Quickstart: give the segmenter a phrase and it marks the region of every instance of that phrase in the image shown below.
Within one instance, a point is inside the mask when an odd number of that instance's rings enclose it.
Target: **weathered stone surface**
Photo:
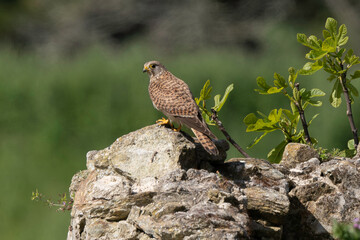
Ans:
[[[191,137],[181,132],[176,132],[168,128],[159,126],[155,124],[130,133],[119,138],[109,147],[99,151],[90,151],[87,155],[87,168],[91,171],[97,169],[105,169],[110,166],[119,172],[127,173],[129,177],[136,179],[141,179],[147,177],[160,177],[167,173],[180,168],[186,169],[193,168],[197,168],[201,160],[205,159],[223,162],[226,157],[226,152],[230,146],[224,141],[215,141],[220,151],[220,156],[216,157],[211,156],[204,151],[196,149],[202,149],[201,145],[196,143]]]
[[[263,239],[332,239],[330,234],[333,220],[349,222],[360,215],[360,159],[338,159],[322,163],[314,155],[300,152],[309,150],[305,147],[299,146],[294,147],[296,154],[288,152],[281,164],[271,164],[265,160],[246,158],[235,158],[222,163],[219,159],[210,159],[189,136],[159,126],[150,126],[119,138],[112,146],[100,151],[90,151],[87,156],[87,170],[82,171],[74,176],[69,190],[75,196],[68,235],[68,240],[87,239]],[[222,150],[224,155],[228,145],[224,144]]]
[[[285,194],[281,194],[280,192],[267,188],[254,187],[250,187],[245,189],[245,193],[247,197],[248,201],[247,208],[249,211],[254,212],[251,214],[258,217],[264,219],[275,224],[282,224],[284,219],[288,212],[290,203],[288,198]]]
[[[342,159],[332,160],[328,162],[320,163],[319,159],[313,158],[306,162],[299,164],[296,168],[290,169],[289,179],[291,180],[294,187],[289,193],[292,204],[288,219],[301,229],[300,234],[296,236],[304,239],[315,236],[319,239],[328,239],[332,228],[333,220],[344,222],[352,222],[354,218],[360,217],[360,173],[355,164],[356,160],[346,159]],[[295,215],[300,223],[309,223],[307,224],[297,224],[291,220]]]
[[[289,167],[294,167],[299,163],[304,162],[312,158],[318,158],[319,156],[317,152],[309,146],[305,144],[294,143],[290,143],[286,145],[281,162],[279,163],[282,165]]]
[[[109,171],[102,173],[96,170],[91,172],[83,183],[85,187],[79,187],[76,193],[72,213],[72,229],[69,233],[68,239],[119,239],[115,236],[124,236],[124,226],[130,223],[131,227],[127,227],[126,239],[136,239],[144,232],[149,238],[166,239],[189,239],[204,238],[217,239],[227,235],[231,239],[247,238],[249,221],[245,208],[245,195],[237,185],[231,182],[224,184],[224,180],[217,174],[201,170],[190,169],[186,171],[179,169],[162,177],[154,188],[156,192],[148,192],[134,193],[130,188],[135,185],[118,173]],[[111,194],[108,189],[112,189]]]

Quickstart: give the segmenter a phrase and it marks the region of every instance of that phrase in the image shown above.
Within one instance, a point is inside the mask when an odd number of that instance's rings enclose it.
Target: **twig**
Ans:
[[[229,142],[245,157],[248,158],[250,158],[250,156],[234,141],[225,129],[222,123],[218,118],[217,113],[214,109],[211,109],[212,113],[211,117],[216,123],[219,128]]]
[[[311,139],[309,134],[307,122],[305,118],[305,114],[303,109],[301,105],[301,96],[298,101],[296,100],[295,99],[295,104],[297,108],[300,115],[300,117],[304,131],[305,137],[305,139],[308,144],[312,144]],[[298,91],[300,91],[299,83],[295,83],[295,86]]]
[[[340,81],[343,91],[346,100],[347,110],[347,114],[351,129],[353,134],[355,146],[355,150],[356,149],[359,143],[357,131],[357,129],[354,122],[352,111],[351,102],[348,89],[346,86],[346,71],[340,75]],[[341,61],[340,64],[341,69],[345,69]]]

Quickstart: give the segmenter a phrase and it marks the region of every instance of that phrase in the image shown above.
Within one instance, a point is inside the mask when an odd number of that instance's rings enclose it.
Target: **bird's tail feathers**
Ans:
[[[219,152],[216,146],[213,141],[212,141],[210,137],[207,136],[207,135],[200,132],[192,128],[191,129],[194,133],[197,138],[206,151],[212,155],[219,155]]]

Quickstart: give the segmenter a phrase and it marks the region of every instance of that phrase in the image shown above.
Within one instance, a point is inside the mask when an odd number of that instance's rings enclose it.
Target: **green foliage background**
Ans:
[[[78,171],[86,168],[86,152],[107,147],[120,136],[153,123],[162,115],[153,108],[147,92],[148,78],[142,71],[143,63],[150,60],[158,60],[164,63],[170,71],[187,82],[197,97],[206,80],[210,79],[213,87],[213,94],[222,94],[227,86],[233,83],[234,88],[220,114],[220,118],[231,135],[243,147],[247,146],[257,134],[253,133],[246,133],[242,120],[248,113],[258,111],[267,112],[273,108],[288,107],[282,96],[269,98],[258,94],[253,90],[256,86],[256,77],[260,75],[270,80],[274,71],[286,76],[289,65],[299,68],[305,63],[304,58],[305,50],[296,40],[296,33],[305,31],[284,25],[276,25],[266,31],[266,47],[258,54],[250,54],[237,49],[221,48],[210,48],[187,52],[180,51],[170,54],[157,54],[156,48],[150,48],[146,42],[133,41],[117,50],[111,50],[100,45],[94,46],[74,56],[65,59],[51,60],[30,52],[19,53],[6,47],[0,48],[0,192],[0,239],[62,239],[66,238],[70,217],[68,212],[59,213],[40,204],[30,201],[31,192],[38,188],[40,192],[55,199],[58,193],[67,192],[72,176]],[[323,108],[310,109],[310,115],[314,115],[315,111],[320,111],[319,115],[310,128],[311,135],[317,138],[320,146],[327,148],[339,147],[344,149],[351,134],[345,113],[345,104],[335,110],[324,100]],[[280,142],[282,135],[268,136],[255,147],[247,152],[252,156],[263,159],[276,142]],[[300,84],[309,89],[314,87],[319,88],[329,94],[331,87],[327,82],[326,77],[320,73],[299,80]],[[355,120],[359,127],[359,105],[354,105]],[[229,157],[241,157],[235,149],[231,148]],[[218,137],[223,138],[221,132],[212,127]]]

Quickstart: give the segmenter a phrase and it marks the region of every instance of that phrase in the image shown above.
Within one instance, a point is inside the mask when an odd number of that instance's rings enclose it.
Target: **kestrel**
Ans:
[[[210,130],[205,122],[189,88],[185,82],[175,76],[170,72],[158,61],[151,61],[144,64],[143,72],[147,72],[150,79],[149,87],[148,88],[150,97],[155,108],[167,116],[167,120],[163,118],[157,121],[160,125],[170,124],[174,131],[180,131],[182,125],[184,125],[191,129],[201,144],[207,152],[213,155],[218,155],[219,151],[211,139],[217,139],[215,135]],[[178,128],[174,129],[172,123],[174,122],[180,125]]]

